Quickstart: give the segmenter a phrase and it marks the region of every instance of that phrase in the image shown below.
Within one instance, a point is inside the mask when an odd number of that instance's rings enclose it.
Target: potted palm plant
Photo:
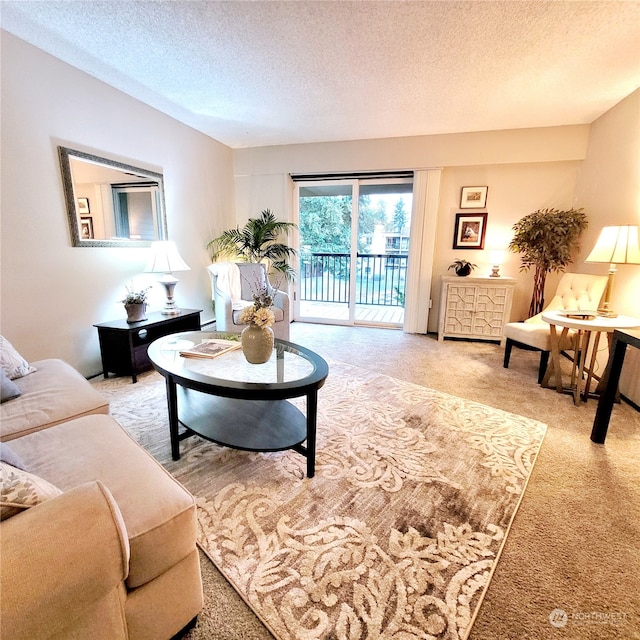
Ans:
[[[544,290],[547,273],[554,271],[564,271],[565,267],[572,262],[571,254],[579,248],[578,238],[588,225],[587,217],[581,209],[560,210],[556,209],[543,209],[527,215],[513,226],[515,234],[509,245],[512,252],[521,254],[521,272],[535,266],[534,287],[529,310],[529,317],[536,315],[544,309]]]
[[[295,271],[289,261],[296,253],[295,249],[283,243],[277,241],[279,236],[295,227],[294,223],[278,221],[275,216],[270,210],[266,209],[256,218],[250,218],[242,229],[238,228],[227,230],[207,244],[213,261],[226,257],[232,259],[239,258],[247,262],[258,263],[267,261],[271,269],[281,273],[289,280],[295,279]]]

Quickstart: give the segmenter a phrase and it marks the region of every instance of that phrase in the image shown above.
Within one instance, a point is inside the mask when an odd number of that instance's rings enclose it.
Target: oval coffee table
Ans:
[[[148,354],[153,367],[165,377],[166,383],[172,456],[175,461],[180,458],[179,441],[196,434],[215,443],[237,449],[264,452],[292,449],[307,458],[307,476],[311,478],[315,472],[317,394],[328,374],[328,365],[324,359],[309,349],[286,341],[276,340],[272,356],[267,363],[259,365],[249,364],[239,348],[212,358],[185,357],[179,354],[209,339],[239,339],[239,337],[215,332],[195,331],[169,335],[156,340],[149,346]],[[306,396],[306,416],[286,399]],[[181,433],[178,426],[183,425],[185,430]]]

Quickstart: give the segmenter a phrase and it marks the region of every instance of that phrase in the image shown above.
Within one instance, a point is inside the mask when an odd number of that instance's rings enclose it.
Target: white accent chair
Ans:
[[[243,263],[221,262],[212,264],[207,267],[211,279],[212,295],[215,304],[216,324],[216,330],[229,333],[241,333],[245,326],[239,323],[239,317],[243,309],[253,303],[253,295],[259,291],[261,287],[265,286],[274,299],[272,310],[275,316],[275,322],[272,328],[276,338],[289,341],[290,309],[289,295],[283,291],[274,289],[267,277],[265,265],[254,263]]]
[[[565,310],[596,310],[603,294],[607,283],[607,276],[601,276],[572,273],[565,273],[560,280],[556,293],[550,303],[545,307],[544,311]],[[505,346],[503,367],[508,368],[511,352],[513,346],[527,350],[540,351],[541,355],[538,376],[538,383],[542,382],[546,370],[551,349],[550,332],[550,325],[541,319],[542,312],[522,322],[511,322],[506,324],[504,328]],[[565,338],[560,345],[560,350],[575,350],[576,331],[569,331]]]

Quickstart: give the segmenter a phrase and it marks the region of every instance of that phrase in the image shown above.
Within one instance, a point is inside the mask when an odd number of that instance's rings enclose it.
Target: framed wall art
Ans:
[[[461,196],[460,208],[475,209],[486,208],[488,190],[488,186],[479,186],[477,187],[462,187]]]
[[[78,213],[81,215],[86,215],[90,213],[89,201],[88,198],[78,198],[77,201]]]
[[[483,249],[485,240],[486,228],[488,213],[457,213],[456,216],[454,232],[453,249]]]
[[[93,220],[91,216],[87,216],[85,217],[81,217],[80,221],[80,225],[81,237],[83,240],[92,239],[94,238]]]

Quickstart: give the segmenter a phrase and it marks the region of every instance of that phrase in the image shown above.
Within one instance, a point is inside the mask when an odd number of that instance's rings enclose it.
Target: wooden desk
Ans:
[[[584,320],[567,317],[560,312],[542,312],[542,320],[550,324],[551,348],[551,362],[543,379],[542,386],[549,386],[551,376],[555,376],[555,385],[558,392],[566,391],[563,385],[560,363],[560,353],[559,344],[566,336],[571,328],[577,332],[577,340],[569,389],[573,396],[575,405],[587,400],[594,369],[600,337],[602,333],[606,333],[610,341],[613,330],[640,327],[640,319],[626,316],[620,316],[613,318],[597,316],[591,320]],[[590,347],[592,351],[583,393],[582,386],[586,365],[586,360]],[[557,327],[562,327],[562,333],[558,336]],[[591,345],[591,336],[596,335]],[[600,384],[598,391],[603,390]]]
[[[598,404],[590,439],[596,443],[603,444],[606,438],[610,417],[615,399],[627,345],[633,346],[640,349],[640,331],[620,330],[614,330],[612,338],[608,363],[601,381],[603,388]]]

